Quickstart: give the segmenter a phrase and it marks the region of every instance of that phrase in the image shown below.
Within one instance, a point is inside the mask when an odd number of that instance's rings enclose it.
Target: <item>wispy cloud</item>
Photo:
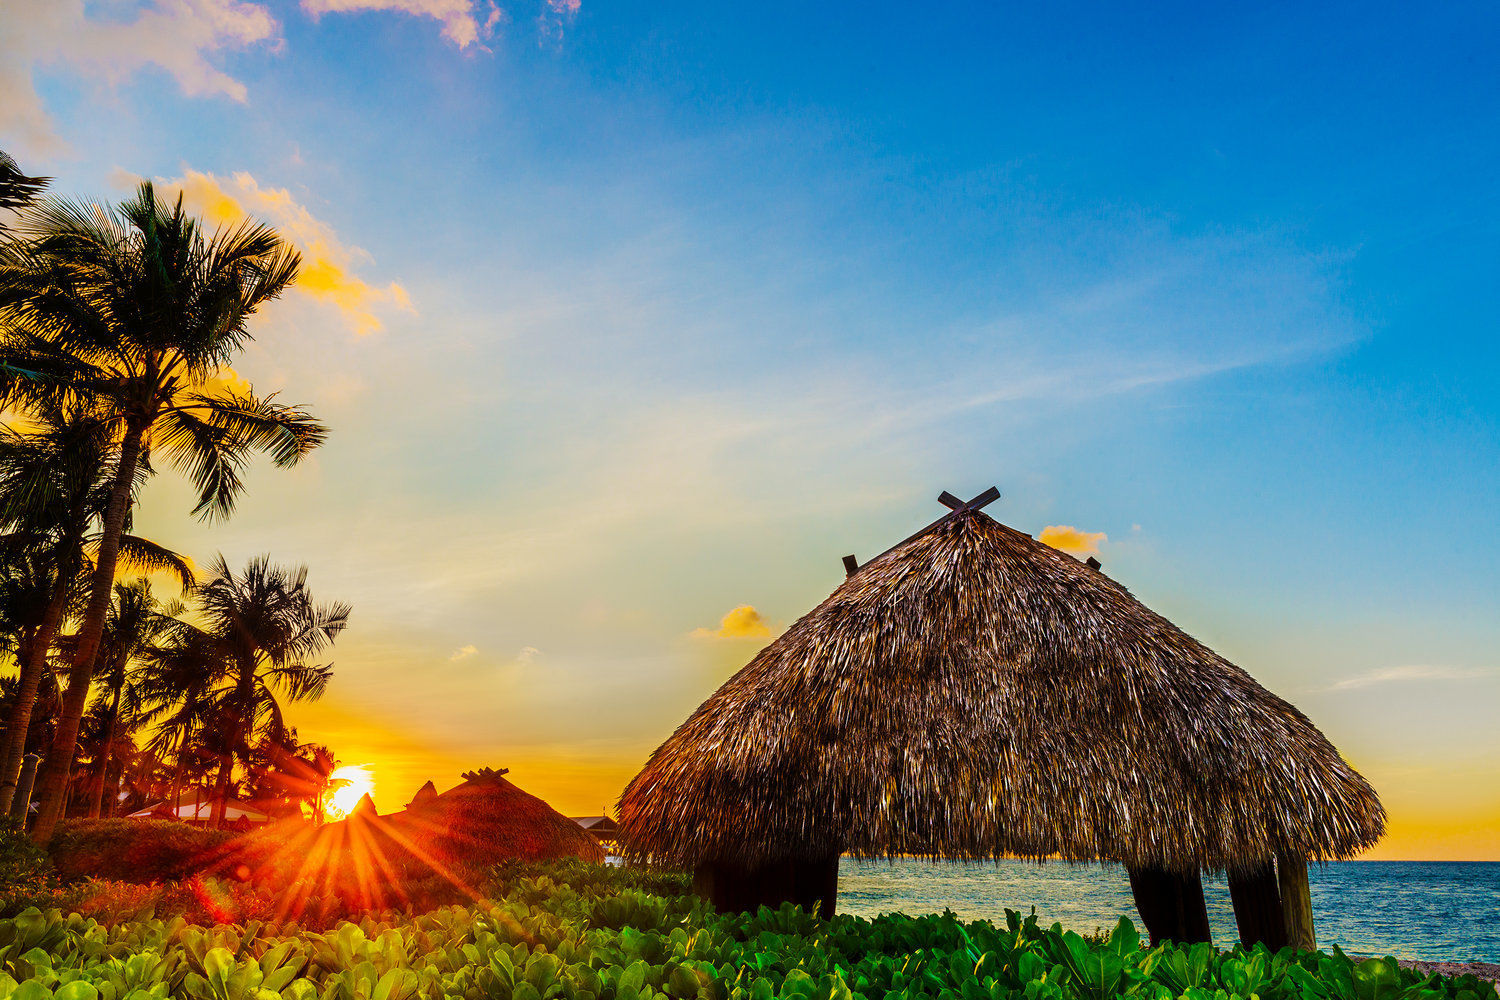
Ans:
[[[466,644],[453,652],[449,657],[449,662],[457,662],[476,655],[478,651],[474,644]]]
[[[1402,665],[1393,667],[1380,668],[1339,680],[1323,690],[1330,691],[1346,691],[1387,684],[1432,681],[1465,681],[1489,676],[1491,672],[1483,669],[1436,665]]]
[[[442,35],[463,49],[478,44],[482,38],[490,37],[499,18],[499,8],[492,2],[472,2],[468,0],[302,0],[301,5],[304,11],[315,18],[326,13],[395,12],[436,20],[440,24]]]
[[[38,69],[62,69],[107,87],[119,87],[143,70],[156,69],[170,76],[188,97],[220,97],[243,103],[250,97],[246,84],[220,66],[224,54],[260,46],[272,51],[281,47],[281,26],[268,3],[251,0],[132,0],[96,5],[83,0],[7,0],[0,4],[0,132],[12,146],[32,155],[66,150],[66,143],[58,136],[32,78]],[[371,12],[403,14],[436,20],[443,36],[460,49],[483,48],[506,17],[494,0],[300,0],[303,12],[316,20],[320,15]],[[540,41],[560,43],[564,29],[576,17],[582,0],[542,0],[537,22]]]
[[[1107,540],[1107,535],[1103,532],[1086,532],[1070,525],[1050,525],[1043,528],[1038,539],[1043,543],[1074,555],[1098,554],[1100,543]]]
[[[222,52],[278,42],[280,26],[266,5],[245,0],[157,0],[129,8],[133,16],[119,16],[118,5],[105,5],[114,16],[105,16],[82,0],[8,0],[0,6],[0,133],[14,136],[28,149],[51,152],[62,147],[33,83],[33,73],[39,67],[61,67],[108,86],[117,86],[144,69],[155,68],[172,77],[185,94],[195,97],[225,97],[242,103],[248,97],[245,85],[214,64]]]
[[[545,0],[537,19],[539,43],[547,43],[560,44],[567,27],[571,26],[581,8],[581,0]]]
[[[723,616],[717,629],[699,627],[689,634],[696,638],[734,639],[769,638],[773,635],[772,629],[757,609],[747,604],[732,609]]]
[[[384,326],[378,313],[391,309],[414,311],[405,287],[393,281],[383,286],[373,285],[353,272],[356,267],[371,260],[367,251],[342,241],[330,226],[314,216],[284,188],[264,187],[249,173],[238,172],[226,178],[189,169],[181,177],[156,180],[160,187],[182,193],[185,203],[212,225],[234,225],[249,216],[274,226],[303,253],[303,267],[294,291],[337,307],[352,330],[360,335],[376,332]]]

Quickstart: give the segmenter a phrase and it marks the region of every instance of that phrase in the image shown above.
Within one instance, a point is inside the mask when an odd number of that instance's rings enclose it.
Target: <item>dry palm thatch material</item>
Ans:
[[[463,783],[438,795],[419,796],[408,809],[383,819],[424,852],[440,860],[470,863],[496,861],[507,858],[538,860],[573,856],[600,862],[605,856],[597,841],[570,819],[561,815],[543,800],[521,790],[503,777],[507,770],[484,769],[465,773]]]
[[[1026,858],[1099,859],[1179,871],[1256,868],[1278,854],[1315,859],[1347,857],[1373,844],[1383,832],[1384,812],[1373,790],[1302,713],[1137,600],[1108,576],[973,509],[962,509],[865,565],[712,695],[651,757],[623,794],[618,810],[623,841],[632,855],[690,867],[709,861],[748,865],[845,853],[869,857],[908,855],[963,859]]]
[[[424,804],[437,797],[438,794],[434,782],[429,779],[418,790],[411,801],[407,804],[407,808],[413,808]]]

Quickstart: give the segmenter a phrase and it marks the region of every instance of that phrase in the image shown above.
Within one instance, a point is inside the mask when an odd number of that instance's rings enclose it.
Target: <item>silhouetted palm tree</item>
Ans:
[[[133,485],[149,451],[159,452],[193,481],[200,495],[195,513],[205,517],[228,516],[242,487],[241,470],[254,452],[267,451],[279,466],[293,465],[321,442],[326,431],[301,408],[212,383],[250,338],[245,322],[261,306],[279,296],[297,277],[301,257],[273,229],[251,222],[207,234],[183,208],[158,199],[150,182],[142,184],[135,198],[115,208],[51,201],[30,206],[0,247],[0,404],[28,408],[79,400],[104,413],[118,450],[115,476],[104,517],[89,602],[82,616],[62,716],[40,780],[40,811],[32,838],[44,843],[61,813],[69,768],[102,634]]]
[[[24,651],[18,655],[20,682],[0,745],[0,812],[8,809],[14,792],[38,683],[66,618],[81,611],[91,569],[90,550],[99,544],[97,529],[108,505],[117,472],[108,433],[108,422],[87,409],[44,407],[33,415],[28,426],[0,428],[0,560],[24,557],[32,599]],[[119,539],[118,560],[139,570],[175,572],[184,588],[192,585],[193,576],[184,559],[154,543],[127,533]],[[137,485],[144,480],[144,470],[138,470]],[[130,528],[129,510],[123,527]]]
[[[215,565],[213,577],[197,589],[192,623],[181,619],[172,630],[174,653],[184,660],[210,664],[214,683],[204,698],[219,756],[213,822],[221,823],[236,760],[250,761],[257,743],[286,744],[288,737],[280,697],[293,702],[320,698],[331,674],[331,665],[313,664],[307,660],[329,646],[346,625],[351,608],[339,603],[318,605],[306,586],[306,567],[289,568],[272,565],[266,556],[251,560],[242,572],[234,573],[220,556]]]
[[[15,160],[4,152],[0,150],[0,209],[13,211],[24,208],[36,200],[49,182],[50,178],[28,176],[22,173]],[[0,229],[4,229],[4,218],[0,215]]]
[[[142,704],[141,715],[152,733],[146,750],[171,767],[166,797],[174,810],[179,807],[185,783],[203,774],[217,757],[206,744],[205,734],[214,722],[210,694],[221,667],[221,658],[212,643],[192,633],[170,631],[161,644],[147,650],[135,681]]]
[[[279,779],[284,794],[298,804],[306,803],[314,823],[320,825],[325,821],[328,798],[331,793],[348,784],[347,779],[333,779],[332,774],[341,766],[332,749],[325,745],[308,743],[297,746],[294,752],[278,763]]]
[[[153,596],[149,580],[142,578],[115,586],[115,598],[108,613],[101,652],[99,673],[107,693],[107,701],[101,701],[105,728],[102,734],[103,757],[90,788],[88,817],[100,816],[110,764],[110,756],[122,728],[135,728],[131,723],[140,715],[142,697],[138,686],[132,683],[131,670],[139,658],[147,654],[155,640],[176,624],[175,617],[183,612],[183,607],[178,601],[163,605]]]

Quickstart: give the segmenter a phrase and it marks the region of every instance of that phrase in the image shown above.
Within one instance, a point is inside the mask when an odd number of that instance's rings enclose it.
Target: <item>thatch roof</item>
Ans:
[[[824,602],[789,628],[700,706],[652,756],[621,797],[618,817],[629,852],[682,866],[717,860],[745,864],[830,855],[1101,859],[1186,870],[1252,866],[1279,852],[1317,859],[1347,857],[1373,844],[1383,832],[1384,812],[1373,790],[1302,713],[1137,600],[1120,584],[1086,564],[966,507],[853,572]]]
[[[418,797],[408,809],[382,819],[434,857],[445,861],[486,862],[509,858],[536,860],[573,856],[602,862],[604,855],[596,839],[537,797],[525,792],[504,778],[505,771],[486,768],[464,774],[464,782],[438,795]]]
[[[407,804],[407,808],[411,808],[425,803],[435,798],[438,794],[433,781],[429,779],[418,790],[411,801]]]

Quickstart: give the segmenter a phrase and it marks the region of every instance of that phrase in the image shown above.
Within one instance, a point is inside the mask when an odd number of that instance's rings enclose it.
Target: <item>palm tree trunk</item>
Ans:
[[[180,819],[182,780],[185,768],[183,754],[179,750],[172,780],[171,788],[173,819]]]
[[[76,748],[77,735],[88,699],[96,656],[100,646],[107,612],[110,604],[120,541],[131,500],[131,492],[142,447],[145,422],[133,420],[127,423],[109,500],[105,513],[89,601],[78,636],[78,644],[69,673],[69,682],[55,736],[42,773],[39,812],[31,836],[34,843],[45,847],[64,812],[69,773]]]
[[[0,815],[8,813],[15,794],[40,681],[45,670],[47,657],[59,630],[71,587],[70,574],[63,573],[60,569],[53,593],[21,669],[16,699],[8,719],[3,742],[0,746]]]
[[[253,720],[253,706],[256,662],[254,656],[242,650],[238,656],[239,671],[234,699],[237,715],[233,721],[233,733],[227,752],[223,755],[218,782],[218,799],[215,804],[213,823],[216,829],[223,826],[234,756],[248,741]]]
[[[222,828],[224,822],[233,764],[234,755],[232,750],[221,756],[220,766],[215,785],[215,796],[211,818],[211,824],[215,829]]]
[[[107,784],[105,791],[105,801],[109,804],[100,814],[106,818],[111,818],[116,815],[120,807],[121,797],[121,789],[125,777],[126,763],[121,761]],[[140,767],[137,759],[136,765],[137,775]],[[146,782],[145,787],[149,793],[150,785]]]
[[[123,687],[123,683],[114,687],[109,719],[107,724],[101,753],[102,763],[92,789],[92,796],[88,814],[88,818],[98,818],[101,814],[106,779],[118,726],[118,718]]]

